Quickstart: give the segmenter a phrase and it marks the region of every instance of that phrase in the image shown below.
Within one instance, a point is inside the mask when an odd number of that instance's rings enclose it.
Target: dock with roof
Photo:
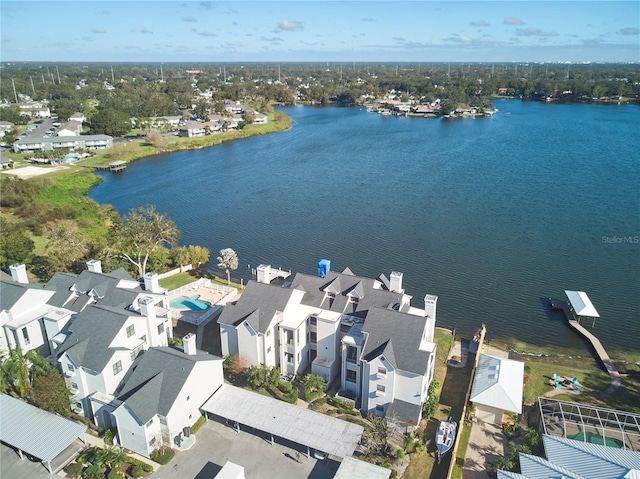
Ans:
[[[570,325],[590,342],[604,367],[611,377],[611,385],[604,391],[603,396],[607,397],[620,387],[621,381],[621,377],[605,349],[597,337],[580,324],[581,317],[589,317],[593,318],[593,323],[592,328],[595,324],[595,318],[600,317],[598,313],[586,293],[579,291],[570,291],[565,291],[568,301],[549,298],[551,308],[555,310],[561,310]]]

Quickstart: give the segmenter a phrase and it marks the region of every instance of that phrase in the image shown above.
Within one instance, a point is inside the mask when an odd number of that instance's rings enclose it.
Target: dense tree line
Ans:
[[[525,99],[542,99],[551,98],[567,101],[591,101],[595,99],[627,99],[638,103],[640,96],[640,64],[555,64],[521,63],[483,64],[478,63],[338,64],[334,63],[312,64],[172,64],[160,66],[152,64],[90,64],[86,65],[66,64],[35,64],[3,65],[3,78],[14,80],[0,82],[0,98],[4,101],[15,102],[13,82],[17,93],[50,100],[50,107],[63,119],[76,111],[83,112],[90,122],[101,112],[115,112],[122,117],[144,117],[176,115],[199,104],[197,93],[207,92],[207,105],[218,105],[213,109],[221,113],[220,101],[227,99],[254,103],[260,112],[271,103],[289,104],[298,101],[349,104],[362,102],[364,98],[381,98],[393,92],[397,99],[430,102],[437,98],[452,103],[484,107],[504,88],[508,96],[520,96]],[[3,119],[15,118],[15,111],[6,108],[1,112]],[[104,126],[91,125],[94,132],[103,130]]]

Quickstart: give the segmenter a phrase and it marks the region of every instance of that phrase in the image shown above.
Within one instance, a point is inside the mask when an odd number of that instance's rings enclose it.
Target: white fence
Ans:
[[[170,300],[184,294],[185,293],[204,288],[210,289],[210,290],[224,293],[224,296],[212,307],[203,313],[187,311],[171,311],[172,319],[181,320],[198,325],[203,323],[213,316],[219,313],[223,305],[232,300],[238,295],[236,288],[213,283],[210,279],[202,278],[193,282],[171,291],[168,294]]]

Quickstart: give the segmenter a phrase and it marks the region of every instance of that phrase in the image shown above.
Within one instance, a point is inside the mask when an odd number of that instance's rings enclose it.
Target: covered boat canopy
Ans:
[[[583,316],[595,318],[599,318],[600,317],[597,311],[590,300],[586,293],[581,291],[573,291],[565,290],[565,292],[577,316]]]

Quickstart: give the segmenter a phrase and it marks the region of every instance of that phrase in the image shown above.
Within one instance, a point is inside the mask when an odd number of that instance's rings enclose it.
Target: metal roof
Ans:
[[[4,394],[0,394],[0,440],[46,462],[50,462],[67,448],[73,442],[84,434],[86,430],[85,426],[45,411]]]
[[[364,427],[338,419],[239,388],[224,383],[219,390],[201,407],[204,411],[274,435],[315,449],[342,458],[351,456],[361,438]]]
[[[569,300],[577,315],[595,318],[599,318],[600,317],[597,311],[590,300],[588,296],[585,292],[580,291],[576,291],[564,290]]]
[[[500,358],[482,353],[479,358],[478,364],[473,382],[470,401],[477,404],[485,405],[511,412],[522,413],[522,403],[524,372],[524,363],[504,358]]]
[[[389,479],[392,470],[367,462],[357,459],[348,457],[343,460],[336,473],[333,479]]]

